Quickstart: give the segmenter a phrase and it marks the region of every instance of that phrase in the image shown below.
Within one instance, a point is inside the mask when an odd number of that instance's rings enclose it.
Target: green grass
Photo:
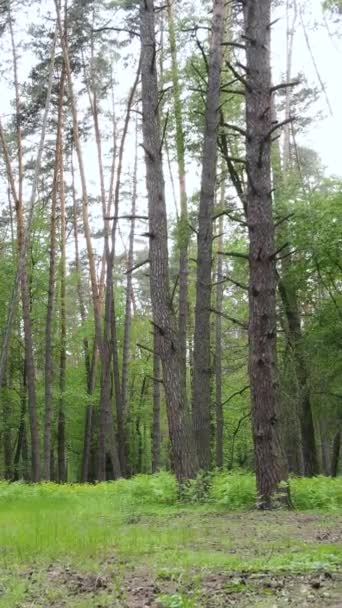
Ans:
[[[125,572],[143,567],[159,580],[175,579],[210,571],[249,572],[279,571],[302,572],[324,569],[336,570],[342,563],[341,548],[334,537],[334,532],[341,523],[342,501],[342,481],[323,478],[308,479],[292,479],[291,484],[292,497],[298,512],[259,513],[251,510],[255,502],[254,477],[248,474],[218,474],[214,476],[211,488],[205,500],[196,504],[200,482],[194,482],[187,491],[187,503],[177,502],[177,488],[173,477],[165,472],[154,476],[139,476],[131,480],[95,485],[59,485],[48,483],[33,485],[0,483],[0,607],[26,606],[23,599],[38,587],[45,603],[31,605],[58,605],[59,595],[67,593],[62,585],[49,582],[47,568],[49,564],[62,564],[80,572],[94,573],[105,572],[120,586]],[[194,600],[177,591],[164,601],[164,606],[192,607]],[[31,590],[23,580],[23,576],[31,567],[37,579]],[[99,606],[114,606],[112,594],[102,591]],[[89,598],[76,596],[71,606],[93,606]]]

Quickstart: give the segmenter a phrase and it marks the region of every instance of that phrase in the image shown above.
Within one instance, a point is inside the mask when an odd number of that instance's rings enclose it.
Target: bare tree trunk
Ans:
[[[161,385],[160,380],[161,371],[160,367],[160,359],[158,354],[159,350],[158,345],[158,331],[156,327],[154,327],[153,334],[153,409],[152,432],[152,474],[158,471],[160,467],[160,399],[161,393],[160,389]]]
[[[331,461],[330,463],[331,458],[330,443],[328,434],[327,430],[327,421],[324,414],[319,419],[319,432],[321,452],[321,470],[325,476],[329,476],[331,471]]]
[[[77,290],[81,320],[84,327],[86,319],[86,309],[84,299],[84,292],[82,283],[81,266],[79,253],[78,230],[78,215],[76,195],[74,179],[74,171],[72,157],[71,158],[72,188],[73,208],[73,227],[75,247],[75,268],[77,276]],[[93,420],[93,411],[94,405],[87,405],[85,419],[84,443],[83,447],[81,469],[81,482],[87,482],[89,479],[89,471],[91,452],[92,424]],[[94,342],[93,358],[92,362],[89,347],[89,341],[87,335],[83,339],[83,345],[85,361],[85,366],[87,386],[87,391],[88,395],[94,394],[96,379],[96,362],[98,350]]]
[[[129,271],[133,267],[134,255],[135,219],[136,212],[137,190],[138,151],[138,141],[137,124],[136,127],[135,162],[134,160],[132,197],[131,216],[131,225],[129,239],[129,243],[127,259],[127,273],[126,294],[125,311],[124,330],[122,360],[122,391],[123,413],[125,431],[124,432],[124,439],[126,443],[125,452],[128,456],[127,435],[126,425],[127,421],[128,399],[128,373],[129,363],[130,341],[130,337],[132,317],[133,281],[132,272]]]
[[[338,473],[340,456],[341,444],[341,432],[340,430],[336,432],[333,443],[333,447],[331,463],[331,476],[333,477],[337,477]]]
[[[60,85],[57,125],[57,132],[53,184],[51,208],[50,237],[50,256],[47,311],[45,335],[45,412],[44,435],[44,470],[43,475],[45,480],[50,480],[51,444],[52,417],[53,411],[52,401],[53,397],[52,391],[53,377],[53,325],[54,309],[56,270],[56,207],[58,188],[58,181],[60,165],[60,156],[62,143],[61,139],[62,131],[64,89],[64,70],[63,67],[59,85]]]
[[[6,369],[10,339],[16,311],[22,273],[26,266],[26,257],[29,242],[37,187],[38,179],[44,147],[45,137],[50,104],[53,81],[55,57],[55,52],[58,30],[56,26],[56,29],[51,52],[48,83],[46,100],[42,124],[40,140],[36,160],[28,209],[28,219],[23,241],[22,246],[19,252],[16,275],[10,300],[2,345],[0,359],[0,387],[2,384]],[[17,195],[11,164],[3,129],[0,119],[0,140],[3,151],[7,175],[10,188],[15,206],[17,207],[18,201],[22,201],[21,191],[23,178],[21,168],[21,146],[18,150],[18,163],[20,164],[19,177],[19,195]],[[17,56],[12,34],[12,44],[15,82],[18,83],[17,76]],[[16,87],[16,104],[18,107],[19,93],[19,87],[17,83]],[[20,115],[17,107],[17,127],[20,128]],[[18,140],[19,147],[21,145],[21,136]],[[9,14],[11,24],[12,26],[11,16]]]
[[[174,312],[172,307],[169,280],[165,194],[161,152],[162,145],[158,112],[159,100],[155,57],[156,53],[154,14],[154,0],[140,0],[140,25],[142,58],[141,63],[143,119],[143,144],[145,152],[146,180],[149,208],[150,270],[150,283],[153,318],[153,323],[158,332],[158,346],[163,372],[172,455],[176,477],[180,481],[193,477],[197,469],[193,446],[193,437],[189,414],[183,399],[180,350]]]
[[[178,169],[179,192],[180,204],[180,218],[178,224],[179,270],[179,300],[178,313],[179,339],[181,362],[182,384],[185,404],[187,401],[187,336],[188,314],[188,257],[189,235],[186,181],[184,134],[182,111],[182,107],[178,67],[178,62],[176,41],[173,12],[175,3],[174,0],[167,0],[169,37],[171,58],[171,72],[173,87],[174,113],[176,132],[176,145]]]
[[[303,347],[303,342],[298,308],[296,291],[286,281],[286,277],[284,274],[282,278],[278,283],[279,291],[281,296],[287,320],[287,337],[294,363],[295,372],[297,383],[299,416],[301,431],[303,456],[304,470],[304,475],[309,477],[317,474],[319,470],[316,447],[315,434],[312,411],[310,393],[309,380]]]
[[[60,166],[59,171],[60,213],[61,247],[60,276],[61,288],[60,297],[60,354],[59,377],[59,387],[60,395],[59,400],[58,423],[58,479],[59,483],[67,482],[65,443],[65,400],[64,396],[65,388],[66,364],[66,292],[66,226],[65,203],[64,180],[64,159],[62,147],[59,154],[59,162]]]
[[[287,324],[287,338],[293,360],[296,380],[298,416],[300,421],[302,447],[303,453],[304,475],[309,476],[317,474],[319,470],[315,438],[314,426],[308,373],[302,346],[302,335],[300,313],[298,302],[297,286],[293,284],[290,267],[291,263],[290,257],[286,255],[290,249],[290,245],[283,249],[283,258],[281,264],[281,278],[279,282],[279,292],[283,303]],[[288,121],[284,128],[283,155],[283,165],[282,180],[286,196],[286,187],[288,183],[288,173],[291,167],[290,140],[291,127],[290,123],[291,113],[292,89],[287,86],[285,94],[285,121]],[[286,82],[290,82],[292,74],[293,47],[297,12],[296,3],[293,3],[293,10],[292,21],[290,17],[290,2],[287,0],[286,8],[287,18],[287,55]],[[278,237],[284,242],[289,242],[289,233],[288,222],[284,221]],[[285,217],[288,212],[286,206],[281,211]]]
[[[208,67],[208,86],[205,119],[205,127],[202,162],[202,172],[197,245],[197,273],[195,319],[194,346],[194,365],[192,407],[197,452],[200,468],[206,470],[210,469],[210,404],[211,400],[210,389],[211,364],[210,359],[210,309],[211,295],[212,241],[213,234],[212,219],[213,214],[216,180],[217,158],[217,141],[219,118],[221,71],[223,54],[224,22],[224,0],[214,0],[211,43]]]
[[[94,317],[96,345],[101,353],[102,341],[102,329],[100,299],[100,294],[98,286],[94,253],[92,243],[88,212],[89,202],[86,177],[82,150],[80,138],[77,108],[74,93],[68,46],[67,35],[63,28],[60,9],[58,0],[55,0],[55,4],[58,26],[63,52],[64,63],[68,89],[69,100],[72,117],[74,142],[77,156],[82,195],[82,210],[84,233],[88,256]]]
[[[140,63],[135,80],[128,97],[127,108],[124,127],[120,145],[114,199],[114,218],[112,228],[112,246],[110,251],[109,240],[106,236],[106,250],[107,267],[106,280],[105,313],[104,344],[104,353],[102,367],[100,426],[99,433],[97,479],[104,480],[106,476],[106,470],[105,466],[106,460],[106,428],[109,428],[108,423],[112,418],[110,401],[111,385],[111,378],[110,371],[113,358],[114,387],[117,415],[119,452],[116,446],[112,446],[112,463],[114,476],[118,477],[126,473],[128,463],[123,406],[122,389],[120,378],[117,332],[116,327],[115,302],[113,288],[113,268],[115,257],[115,245],[121,181],[123,155],[133,101],[140,74]]]
[[[28,405],[31,436],[31,455],[32,481],[39,481],[40,477],[40,449],[38,420],[36,408],[36,388],[35,367],[33,351],[33,343],[28,276],[27,261],[25,258],[25,263],[22,269],[20,280],[21,286],[22,307],[24,331],[25,354],[28,396]],[[23,172],[23,162],[22,133],[20,115],[20,100],[19,85],[17,71],[17,60],[16,49],[13,36],[12,20],[10,15],[10,21],[14,74],[14,81],[16,101],[16,113],[17,119],[16,129],[18,152],[18,168],[19,180],[18,197],[16,197],[15,204],[17,224],[17,238],[18,242],[19,258],[21,258],[22,252],[25,247],[25,235],[24,214],[22,192],[22,186],[24,177]]]
[[[270,38],[271,0],[261,0],[257,3],[253,0],[245,0],[245,33],[247,64],[246,79],[246,151],[248,186],[247,193],[247,218],[250,244],[249,253],[250,282],[249,287],[249,371],[252,401],[252,424],[255,453],[258,505],[261,508],[271,508],[280,502],[289,503],[288,490],[279,486],[280,482],[287,481],[287,469],[282,459],[276,410],[277,389],[275,363],[276,359],[276,321],[275,298],[276,283],[274,254],[275,250],[272,210],[271,157],[272,113],[271,92]]]
[[[216,465],[219,469],[223,467],[223,427],[224,421],[223,417],[222,394],[222,317],[220,313],[222,313],[223,297],[223,257],[218,255],[217,263],[216,290],[216,302],[215,306],[217,313],[215,320],[215,393],[216,415]],[[222,251],[223,245],[223,214],[219,219],[218,231],[219,231],[218,245],[219,251]],[[221,191],[221,207],[224,202],[224,186],[222,182]]]
[[[4,476],[6,480],[12,479],[12,436],[10,422],[11,409],[10,404],[8,398],[8,392],[6,389],[6,384],[2,384],[4,385],[0,388],[2,405],[2,423],[3,429],[2,433],[3,441],[4,469]]]

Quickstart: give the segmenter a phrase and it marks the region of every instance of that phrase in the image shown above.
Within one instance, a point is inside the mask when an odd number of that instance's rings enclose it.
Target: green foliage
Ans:
[[[161,603],[163,607],[168,608],[193,608],[195,605],[192,599],[182,594],[177,593],[175,594],[165,595],[160,595],[158,599]]]
[[[218,473],[213,478],[210,493],[210,500],[216,504],[221,505],[233,510],[254,508],[256,502],[255,479],[252,474],[244,473],[234,473],[229,474],[225,473]]]
[[[303,510],[323,509],[333,512],[341,512],[342,508],[342,478],[331,479],[327,477],[319,476],[318,477],[302,479],[297,478],[291,479],[291,492],[294,505],[296,509]]]
[[[99,500],[116,505],[121,509],[155,506],[171,506],[180,504],[176,481],[173,475],[167,472],[161,472],[154,475],[138,475],[128,480],[121,479],[117,481],[97,484],[80,484],[58,485],[53,483],[31,484],[0,482],[0,497],[2,508],[5,503],[15,504],[30,501],[52,500],[62,504],[75,501],[95,501]],[[217,472],[211,475],[201,474],[196,479],[189,482],[182,492],[182,502],[196,504],[200,503],[224,508],[230,511],[254,509],[256,503],[255,480],[254,474],[236,471],[231,473]],[[290,483],[291,494],[295,509],[308,510],[342,511],[342,479],[319,476],[312,478],[291,478]]]

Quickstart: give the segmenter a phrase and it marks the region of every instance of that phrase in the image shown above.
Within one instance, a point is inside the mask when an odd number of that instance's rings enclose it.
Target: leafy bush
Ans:
[[[114,504],[119,508],[160,505],[170,506],[176,504],[179,500],[193,504],[206,504],[234,510],[245,510],[254,508],[256,503],[255,476],[250,473],[234,471],[229,473],[223,472],[216,472],[210,475],[202,474],[182,487],[181,496],[178,490],[176,480],[171,473],[163,472],[153,475],[138,475],[132,479],[96,484],[76,484],[60,485],[53,483],[32,484],[0,482],[0,507],[9,503],[14,506],[25,501],[43,501],[47,509],[50,504],[63,506],[69,502],[72,506],[77,498],[85,510],[89,500],[105,502],[110,506]],[[323,510],[333,512],[342,510],[342,477],[335,479],[320,476],[312,478],[290,478],[290,489],[294,507],[299,510]]]
[[[321,476],[310,478],[295,478],[291,479],[290,484],[293,502],[296,509],[301,510],[311,510],[320,509],[328,511],[338,511],[342,510],[342,478],[332,478]]]
[[[234,472],[232,473],[216,473],[213,478],[210,490],[209,499],[213,503],[227,507],[231,510],[249,509],[255,507],[256,499],[255,478],[251,473]]]

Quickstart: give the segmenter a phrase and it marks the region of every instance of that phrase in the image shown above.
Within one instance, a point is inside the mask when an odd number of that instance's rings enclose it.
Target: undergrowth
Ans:
[[[9,503],[52,498],[55,506],[59,502],[64,505],[68,499],[96,500],[101,499],[102,503],[113,501],[123,509],[127,506],[146,506],[161,505],[170,506],[182,503],[211,505],[230,510],[248,510],[254,508],[256,501],[255,479],[254,474],[243,472],[222,473],[218,472],[208,476],[200,476],[183,487],[181,500],[174,476],[166,471],[153,475],[138,475],[130,479],[96,484],[72,484],[60,485],[53,483],[32,484],[0,482],[0,509]],[[311,478],[290,478],[291,496],[295,509],[303,511],[308,510],[322,510],[330,512],[342,511],[342,478],[331,478],[318,476]]]

